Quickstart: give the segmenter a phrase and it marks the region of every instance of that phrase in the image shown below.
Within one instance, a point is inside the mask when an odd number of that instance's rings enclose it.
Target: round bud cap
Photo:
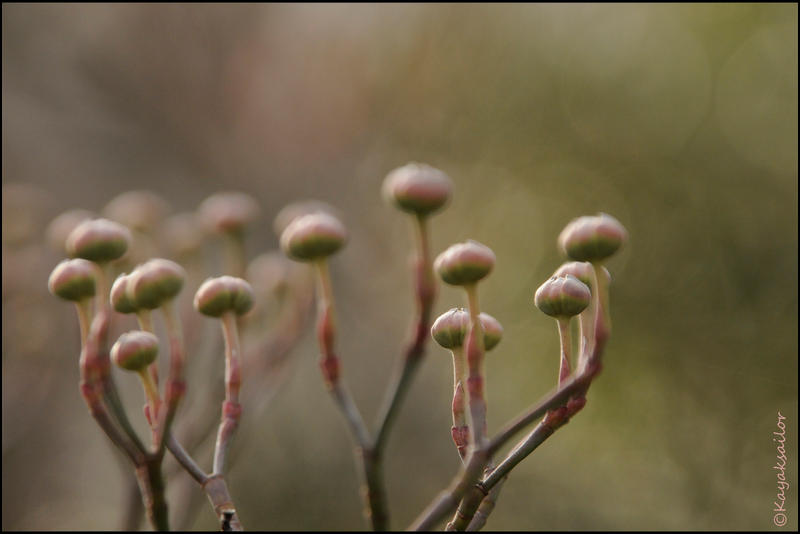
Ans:
[[[213,232],[220,233],[241,233],[247,225],[256,219],[260,213],[260,209],[258,203],[251,195],[238,192],[220,192],[210,196],[202,202],[198,208],[198,217],[206,227]]]
[[[591,294],[589,287],[572,275],[568,274],[566,276],[560,277],[553,276],[537,289],[534,300],[536,306],[546,314],[558,318],[567,318],[579,314],[590,304]]]
[[[127,314],[136,312],[139,308],[131,299],[128,295],[127,291],[128,275],[125,273],[121,273],[116,279],[112,285],[110,292],[110,302],[114,310],[120,313]]]
[[[438,317],[434,322],[431,329],[432,336],[437,343],[444,348],[451,350],[462,346],[470,323],[470,317],[468,312],[462,308],[452,308]],[[502,327],[496,319],[485,313],[480,313],[479,318],[484,334],[484,346],[486,351],[492,350],[500,341],[503,331]]]
[[[495,318],[488,314],[480,312],[479,317],[484,334],[484,345],[486,351],[491,351],[499,343],[502,338],[503,333],[503,329],[500,323]]]
[[[343,224],[335,217],[327,213],[317,212],[297,218],[286,227],[281,236],[280,243],[282,249],[290,257],[299,261],[311,261],[329,256],[339,250],[347,240],[347,232]]]
[[[277,236],[281,236],[286,227],[299,217],[319,212],[328,214],[339,219],[340,215],[337,209],[325,202],[317,200],[306,200],[289,204],[282,208],[275,217],[273,224],[273,228]]]
[[[115,364],[126,370],[133,371],[141,371],[154,362],[158,354],[158,340],[155,335],[148,332],[140,331],[132,331],[121,335],[112,348],[110,355]]]
[[[453,349],[462,346],[470,320],[468,312],[462,308],[452,308],[438,317],[434,322],[431,329],[431,333],[434,340],[442,347],[448,349]]]
[[[495,255],[491,249],[482,244],[472,240],[452,245],[438,256],[434,263],[434,268],[439,274],[443,281],[451,285],[466,285],[474,283],[485,277],[492,269],[496,260]]]
[[[103,214],[110,219],[114,220],[132,229],[143,232],[151,232],[156,228],[169,210],[169,204],[162,197],[151,191],[143,190],[125,192],[112,199],[103,210]]]
[[[231,310],[238,315],[242,315],[252,308],[254,301],[253,290],[249,283],[243,279],[225,275],[220,277],[207,279],[200,287],[194,296],[194,307],[199,312],[212,317],[218,317]]]
[[[107,219],[100,219],[85,220],[73,229],[66,241],[66,249],[69,256],[83,258],[98,263],[102,263],[117,259],[123,256],[127,250],[132,239],[131,233],[125,226]]]
[[[453,186],[451,179],[442,171],[428,165],[413,162],[391,171],[384,180],[382,189],[384,198],[404,211],[421,215],[427,215],[440,209],[447,203],[452,194]]]
[[[583,262],[573,261],[562,264],[551,276],[558,277],[562,277],[570,274],[585,284],[591,289],[593,277],[593,268],[590,262]]]
[[[161,258],[150,260],[134,269],[127,277],[126,288],[127,297],[136,308],[154,309],[160,307],[163,303],[173,299],[181,291],[186,275],[185,270],[175,262]]]
[[[81,223],[95,217],[90,211],[82,209],[74,209],[63,213],[52,220],[48,226],[46,232],[47,239],[52,248],[61,253],[66,253],[66,240],[70,233]]]
[[[80,301],[94,296],[96,292],[96,266],[89,261],[82,259],[63,260],[53,270],[48,281],[48,288],[52,294],[69,301]]]
[[[558,244],[563,253],[575,261],[601,261],[613,255],[627,239],[627,232],[620,222],[610,215],[601,213],[595,216],[582,216],[571,221],[562,231],[558,239]]]

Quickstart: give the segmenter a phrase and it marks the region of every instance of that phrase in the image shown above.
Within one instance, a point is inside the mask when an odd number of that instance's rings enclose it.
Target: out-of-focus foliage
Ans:
[[[4,529],[115,529],[124,501],[123,475],[78,394],[78,330],[71,308],[47,294],[47,275],[61,257],[46,247],[45,227],[57,214],[75,207],[99,212],[109,199],[125,190],[153,189],[163,195],[176,211],[192,210],[213,191],[236,189],[254,194],[266,216],[248,238],[249,251],[277,246],[268,220],[286,203],[311,196],[337,206],[352,236],[333,264],[345,375],[368,420],[373,420],[414,309],[406,255],[411,242],[406,218],[380,200],[380,184],[386,172],[412,159],[446,170],[457,186],[451,206],[433,219],[434,253],[469,237],[493,247],[497,268],[481,287],[482,305],[505,326],[504,342],[487,359],[490,433],[556,384],[558,344],[554,322],[533,307],[533,291],[560,263],[555,238],[572,216],[610,212],[630,230],[630,245],[610,262],[614,330],[602,375],[593,386],[586,409],[512,473],[488,527],[501,529],[768,529],[773,521],[776,412],[786,415],[789,432],[789,525],[797,529],[797,294],[797,63],[797,4],[564,5],[2,5],[3,147],[2,523]],[[314,335],[306,336],[290,380],[259,418],[243,416],[241,448],[228,481],[246,527],[260,529],[343,529],[363,526],[349,439],[317,373]],[[434,343],[391,438],[386,476],[395,529],[405,527],[454,474],[459,463],[449,435],[450,363]],[[442,286],[436,313],[462,303],[459,292]],[[139,392],[126,383],[129,410],[138,420]],[[204,506],[193,527],[213,529],[213,514]]]

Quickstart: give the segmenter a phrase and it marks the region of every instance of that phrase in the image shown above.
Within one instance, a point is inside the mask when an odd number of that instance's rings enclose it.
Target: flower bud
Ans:
[[[551,275],[557,277],[562,277],[568,274],[574,276],[589,287],[592,292],[594,280],[594,270],[591,263],[587,262],[568,262],[563,264]],[[601,266],[600,271],[601,275],[605,280],[606,284],[610,284],[611,276],[608,270],[605,266]]]
[[[601,261],[613,255],[627,239],[627,231],[614,217],[601,213],[596,216],[582,216],[571,221],[563,230],[559,236],[558,243],[561,250],[569,257],[578,261]]]
[[[158,354],[158,340],[155,335],[148,332],[140,331],[132,331],[121,335],[112,347],[110,355],[115,364],[126,370],[133,371],[141,371],[154,362]]]
[[[154,230],[169,210],[169,204],[162,197],[151,191],[141,190],[124,192],[111,200],[102,211],[105,216],[122,224],[131,229],[143,232],[150,232]]]
[[[537,307],[546,314],[558,318],[569,318],[582,312],[589,304],[591,300],[591,293],[589,287],[571,274],[561,277],[553,276],[537,289],[534,300]]]
[[[484,313],[480,313],[479,318],[484,335],[484,345],[486,351],[490,351],[499,343],[502,338],[503,333],[503,329],[500,323],[495,318],[488,314]]]
[[[443,172],[431,166],[412,162],[402,167],[395,169],[388,174],[383,183],[382,191],[385,199],[404,211],[421,215],[427,215],[436,211],[444,206],[452,195],[453,185],[449,177]]]
[[[254,303],[253,290],[249,283],[242,279],[226,275],[220,277],[207,279],[200,287],[194,296],[194,307],[199,312],[212,317],[219,317],[231,310],[238,315],[242,315],[251,309]]]
[[[129,299],[136,308],[155,309],[159,307],[165,302],[173,299],[182,289],[186,274],[183,268],[176,263],[169,260],[159,258],[150,260],[144,264],[139,266],[127,277],[126,292]]]
[[[438,256],[434,263],[434,268],[439,274],[444,282],[453,285],[466,285],[474,283],[485,277],[492,269],[496,260],[495,255],[491,249],[473,240],[469,240],[465,242],[452,245]]]
[[[275,217],[273,224],[273,228],[277,236],[281,236],[286,227],[299,217],[319,212],[326,213],[337,218],[341,218],[337,209],[325,202],[317,200],[306,200],[289,204],[282,208]]]
[[[87,220],[79,224],[69,235],[66,241],[66,249],[69,256],[83,258],[98,263],[102,263],[117,259],[123,256],[127,250],[132,239],[130,231],[120,224],[109,220],[100,218],[100,219]]]
[[[431,329],[432,336],[437,343],[444,348],[451,349],[461,347],[469,324],[469,313],[462,308],[452,308],[438,317],[434,322]]]
[[[70,233],[81,223],[94,217],[91,211],[81,209],[75,209],[62,213],[51,221],[47,228],[46,233],[49,244],[57,251],[61,253],[66,253],[66,240]]]
[[[347,232],[343,224],[333,216],[322,212],[318,212],[297,218],[287,226],[281,236],[280,242],[282,250],[290,257],[299,261],[311,261],[326,257],[338,251],[344,244],[347,238]]]
[[[96,266],[89,261],[82,259],[72,259],[60,262],[53,270],[48,281],[48,286],[51,293],[63,299],[71,301],[80,301],[94,296],[96,292]]]
[[[205,199],[198,208],[198,217],[209,230],[216,233],[238,233],[243,232],[246,226],[257,218],[260,213],[260,209],[256,200],[248,194],[237,192],[221,192],[212,195]]]
[[[437,343],[444,348],[451,350],[462,346],[470,323],[470,317],[468,312],[462,308],[452,308],[438,317],[434,322],[431,329],[432,336]],[[486,352],[492,350],[500,341],[503,331],[502,327],[496,319],[485,313],[480,313],[479,318],[484,334],[484,344]]]
[[[121,273],[116,279],[112,285],[110,292],[110,302],[114,310],[120,313],[127,314],[136,312],[139,309],[135,302],[129,297],[127,292],[128,280],[128,275],[125,273]]]

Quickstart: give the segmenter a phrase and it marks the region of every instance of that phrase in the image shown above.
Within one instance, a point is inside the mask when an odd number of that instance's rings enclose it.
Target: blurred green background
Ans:
[[[788,525],[797,530],[797,279],[798,5],[794,4],[566,5],[2,5],[3,210],[2,421],[2,528],[7,529],[117,529],[125,502],[123,474],[78,394],[78,327],[71,307],[47,294],[46,277],[61,257],[44,245],[44,229],[52,218],[71,207],[99,211],[114,195],[130,189],[153,189],[177,210],[191,210],[215,190],[242,190],[258,198],[264,215],[248,239],[249,256],[278,245],[270,220],[284,204],[311,196],[338,206],[352,238],[332,264],[345,376],[368,422],[373,420],[406,335],[413,308],[407,258],[411,240],[407,218],[380,200],[380,183],[389,170],[415,159],[444,169],[457,185],[452,204],[432,221],[434,250],[471,237],[492,247],[498,258],[495,271],[481,287],[482,306],[505,325],[505,338],[487,360],[490,434],[554,386],[558,365],[556,324],[533,307],[533,292],[561,262],[554,240],[571,217],[603,211],[615,215],[630,231],[630,243],[611,263],[613,330],[603,373],[592,388],[586,409],[510,475],[488,529],[771,529],[776,491],[774,430],[780,410],[788,427]],[[291,375],[266,410],[244,416],[229,484],[245,526],[251,529],[364,529],[349,437],[319,378],[312,327],[295,350]],[[390,440],[386,476],[394,528],[404,528],[456,472],[459,463],[449,436],[450,355],[432,345]],[[462,303],[460,292],[443,286],[435,312]],[[214,515],[204,501],[189,528],[214,528]],[[135,382],[122,374],[134,419],[141,415]]]

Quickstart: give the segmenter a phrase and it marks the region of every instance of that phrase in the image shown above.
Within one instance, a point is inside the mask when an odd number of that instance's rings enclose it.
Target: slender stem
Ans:
[[[472,519],[467,527],[466,531],[480,531],[486,523],[490,514],[493,512],[500,492],[507,478],[508,477],[503,477],[489,492],[482,500]]]
[[[141,330],[147,332],[155,334],[152,319],[152,314],[150,310],[146,309],[141,309],[136,312],[137,321],[139,325]]]
[[[592,262],[593,267],[594,287],[598,289],[593,295],[596,317],[595,316],[594,336],[596,344],[604,344],[611,333],[611,323],[607,280],[601,271],[602,267],[602,263]]]
[[[167,447],[180,464],[202,488],[206,494],[217,516],[220,526],[220,530],[228,530],[239,531],[244,530],[242,526],[223,476],[221,474],[209,475],[204,472],[172,434],[167,441]]]
[[[185,393],[184,367],[186,358],[180,317],[174,306],[174,301],[166,301],[161,306],[170,343],[170,362],[165,391],[164,400],[165,408],[159,420],[159,429],[156,454],[163,455],[165,450],[166,438],[169,434],[179,404]]]
[[[427,218],[423,216],[416,216],[414,222],[416,245],[416,256],[414,262],[414,283],[417,314],[412,332],[413,336],[406,349],[400,372],[395,372],[378,421],[374,448],[379,451],[383,450],[394,420],[424,355],[425,344],[429,336],[431,310],[435,299],[436,289],[429,244]]]
[[[222,318],[222,326],[226,349],[226,371],[225,376],[226,394],[222,409],[222,419],[220,424],[215,448],[213,472],[214,475],[224,475],[225,469],[226,455],[241,414],[241,407],[238,400],[241,381],[240,360],[240,351],[236,317],[234,313],[230,311],[223,314]]]
[[[466,378],[466,363],[464,353],[462,347],[457,347],[452,350],[454,373],[454,390],[452,404],[453,427],[451,429],[451,435],[462,462],[466,457],[469,444],[469,428],[466,413],[467,406],[466,399],[466,394],[464,382]]]
[[[205,484],[209,477],[171,433],[167,440],[167,447],[173,456],[186,471],[201,485]]]
[[[470,317],[470,323],[469,332],[465,341],[468,370],[467,383],[469,412],[471,420],[470,429],[470,442],[476,450],[485,448],[487,436],[486,419],[486,402],[484,394],[483,364],[485,343],[483,330],[479,318],[480,311],[478,301],[477,288],[475,284],[464,286],[467,293]]]
[[[91,300],[87,298],[75,303],[77,313],[79,321],[81,340],[81,347],[85,347],[86,345],[89,332],[91,309]]]
[[[165,498],[164,480],[161,471],[161,458],[149,457],[144,464],[137,466],[136,472],[143,500],[149,521],[155,530],[160,531],[169,531],[169,526],[167,504]]]
[[[571,342],[570,319],[568,318],[561,317],[557,319],[559,333],[560,347],[560,369],[558,379],[558,385],[560,388],[564,381],[569,375],[571,371],[570,361],[571,351]]]
[[[138,373],[142,383],[147,402],[150,408],[150,422],[153,427],[157,426],[159,408],[161,403],[158,391],[151,377],[146,368],[142,368]]]

